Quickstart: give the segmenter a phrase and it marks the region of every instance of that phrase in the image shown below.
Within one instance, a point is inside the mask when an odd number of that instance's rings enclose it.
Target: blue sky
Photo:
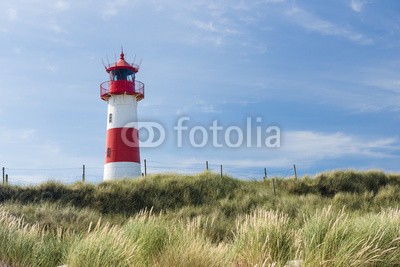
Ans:
[[[0,106],[0,165],[5,166],[11,175],[37,177],[51,175],[52,169],[60,169],[66,177],[75,177],[81,165],[86,164],[89,177],[94,181],[101,178],[104,155],[106,123],[106,103],[99,99],[99,84],[108,79],[101,60],[113,62],[123,44],[127,60],[143,59],[137,79],[145,83],[146,97],[139,105],[139,120],[160,122],[166,128],[166,140],[161,147],[141,149],[141,157],[148,160],[149,172],[166,171],[201,171],[207,159],[214,170],[222,163],[227,172],[240,177],[259,178],[265,166],[271,175],[289,175],[293,164],[297,165],[299,174],[314,174],[324,170],[353,168],[358,169],[380,169],[392,172],[400,171],[399,113],[400,109],[400,15],[400,2],[369,0],[306,1],[270,0],[248,1],[119,1],[16,0],[0,2],[0,87],[2,98]],[[198,125],[209,127],[215,119],[222,127],[236,126],[245,129],[248,116],[253,119],[254,127],[278,126],[281,130],[281,148],[254,147],[215,148],[208,143],[204,148],[176,147],[176,132],[172,129],[181,116],[189,116],[188,128]],[[260,124],[255,123],[256,117],[263,118]]]

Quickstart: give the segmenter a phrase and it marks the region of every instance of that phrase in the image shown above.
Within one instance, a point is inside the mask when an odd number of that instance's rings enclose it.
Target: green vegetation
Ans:
[[[377,171],[362,172],[350,171],[335,171],[320,174],[315,177],[304,177],[297,180],[275,178],[276,195],[273,190],[271,181],[245,181],[206,172],[194,176],[170,174],[149,176],[144,178],[103,183],[96,185],[77,183],[72,186],[51,182],[31,187],[0,186],[0,263],[16,266],[56,266],[64,264],[72,266],[284,266],[288,264],[306,266],[400,266],[400,175],[388,174]]]

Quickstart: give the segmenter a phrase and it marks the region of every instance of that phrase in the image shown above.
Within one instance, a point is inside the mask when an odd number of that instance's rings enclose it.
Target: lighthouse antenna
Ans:
[[[107,55],[107,60],[108,66],[110,66],[109,59]]]
[[[117,58],[116,54],[114,54],[115,60],[115,62],[117,62]]]
[[[136,54],[135,53],[134,59],[131,65],[133,65],[131,66],[135,65],[136,58]]]
[[[142,63],[142,57],[138,65],[139,69],[140,68]]]
[[[104,59],[102,57],[102,63],[105,69],[107,70],[107,67],[104,62]]]

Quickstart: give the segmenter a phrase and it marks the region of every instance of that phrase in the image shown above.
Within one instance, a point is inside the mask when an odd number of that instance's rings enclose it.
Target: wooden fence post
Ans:
[[[221,163],[220,168],[220,174],[222,178],[223,175],[223,166]]]
[[[294,170],[295,180],[297,180],[297,175],[296,166],[294,163],[293,167],[294,165]]]
[[[146,178],[147,174],[147,162],[145,158],[144,160],[144,175]]]
[[[6,185],[8,185],[8,174],[6,174],[5,177]]]
[[[267,172],[265,167],[264,170],[264,182],[267,178]]]
[[[209,171],[209,165],[207,160],[206,163],[206,171]]]
[[[82,182],[85,183],[85,165],[83,165],[82,172]]]
[[[275,183],[275,179],[273,177],[272,179],[273,191],[275,197],[276,195]]]
[[[3,185],[5,184],[5,166],[4,168],[3,166],[2,171]]]

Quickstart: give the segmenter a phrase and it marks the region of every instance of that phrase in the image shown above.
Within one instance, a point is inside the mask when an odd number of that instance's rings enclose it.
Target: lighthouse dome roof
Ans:
[[[120,56],[120,58],[115,64],[116,66],[121,67],[131,67],[131,65],[126,61],[125,61],[124,57],[124,53],[122,52]]]
[[[133,71],[136,73],[138,72],[139,68],[139,66],[135,64],[130,64],[125,60],[124,56],[125,56],[123,52],[121,52],[120,57],[120,58],[115,64],[115,65],[108,68],[107,67],[107,72],[109,72],[116,69],[128,69]]]

